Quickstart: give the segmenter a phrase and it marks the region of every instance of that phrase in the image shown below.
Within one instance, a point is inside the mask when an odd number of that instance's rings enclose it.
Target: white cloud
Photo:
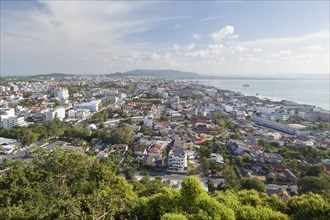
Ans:
[[[306,35],[293,37],[273,38],[260,39],[249,41],[242,41],[241,44],[245,46],[266,46],[270,45],[272,46],[285,45],[289,45],[301,43],[309,41],[312,41],[325,40],[329,41],[329,31],[320,31],[322,32],[318,32]]]
[[[83,62],[87,62],[89,59],[85,57],[80,57],[80,60]]]
[[[159,60],[161,57],[158,53],[154,52],[150,55],[150,58],[153,60]]]
[[[281,50],[277,52],[271,54],[271,56],[276,57],[278,57],[290,55],[292,54],[292,51],[290,50]]]
[[[249,49],[240,45],[238,45],[235,47],[235,51],[242,52],[246,51]]]
[[[191,50],[195,48],[195,43],[193,42],[188,45],[186,47],[187,50]]]
[[[199,40],[203,37],[201,35],[196,33],[196,34],[193,35],[193,37],[195,40]]]
[[[242,62],[246,63],[244,64],[249,64],[260,61],[260,58],[258,58],[250,54],[246,54],[245,56],[239,57],[239,61]]]
[[[205,49],[197,50],[190,52],[189,52],[185,54],[186,56],[199,57],[205,58],[210,57],[219,57],[223,55],[225,51],[223,45],[219,43],[220,44],[211,44]]]
[[[176,44],[173,45],[173,49],[177,51],[182,50],[191,50],[195,48],[195,43],[193,42],[187,45],[183,46]]]
[[[314,45],[307,47],[302,48],[305,49],[315,51],[323,51],[325,47],[325,46],[318,44],[316,45]]]
[[[226,26],[218,31],[211,34],[212,39],[217,42],[218,42],[226,38],[228,38],[232,37],[236,38],[237,35],[234,35],[234,31],[235,31],[233,26],[229,25]]]
[[[2,68],[9,72],[17,72],[21,70],[51,72],[54,66],[60,71],[73,73],[88,72],[123,71],[136,68],[166,68],[170,66],[203,73],[209,73],[215,70],[220,72],[247,74],[251,71],[272,73],[287,72],[286,68],[293,72],[305,71],[325,73],[329,73],[329,31],[321,31],[299,36],[276,37],[243,41],[238,39],[237,30],[231,25],[225,26],[218,31],[205,33],[208,27],[196,26],[196,29],[180,28],[180,21],[167,22],[171,20],[182,19],[182,16],[158,17],[149,12],[141,16],[141,11],[149,10],[149,2],[99,1],[94,2],[88,1],[77,2],[73,1],[40,1],[43,11],[38,8],[23,10],[19,13],[15,11],[7,11],[8,18],[1,14],[1,54]],[[169,29],[178,28],[172,34],[173,38],[156,36],[152,41],[147,41],[150,39],[149,30],[154,34],[157,29],[159,36]],[[209,17],[200,20],[205,21],[215,19],[215,17]],[[3,66],[6,60],[7,66],[11,65],[10,69]],[[176,37],[180,37],[180,41],[173,41]],[[139,33],[138,37],[134,38],[134,33]],[[10,63],[19,63],[22,65],[15,65]],[[196,22],[200,25],[207,23]],[[173,42],[180,42],[180,44],[173,44]],[[36,60],[42,61],[37,64]]]
[[[203,22],[213,20],[219,18],[214,16],[208,16],[210,17],[206,17],[199,20],[201,22]]]
[[[138,52],[134,52],[132,55],[133,58],[135,59],[139,59],[140,58],[140,54]]]
[[[174,50],[180,50],[181,48],[181,46],[177,44],[174,44],[173,47]]]

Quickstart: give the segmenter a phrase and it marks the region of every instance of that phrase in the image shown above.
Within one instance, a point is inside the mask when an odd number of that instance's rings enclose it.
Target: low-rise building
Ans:
[[[24,119],[24,117],[18,117],[15,116],[11,117],[3,117],[1,122],[0,120],[0,127],[3,128],[8,129],[6,128],[11,128],[17,126],[25,126],[27,125]]]
[[[169,171],[184,172],[187,170],[187,155],[184,149],[184,146],[181,140],[175,138],[172,148],[168,154],[168,169]]]
[[[282,163],[282,162],[284,158],[278,153],[262,153],[260,156],[259,161],[263,163],[265,162],[270,163]]]
[[[52,110],[48,110],[46,113],[45,111],[45,117],[46,121],[51,121],[55,119],[56,118],[60,119],[58,120],[63,120],[65,117],[65,108],[63,107],[58,107]]]
[[[321,121],[330,122],[330,111],[328,110],[320,110],[318,111],[319,117],[319,118]]]
[[[310,121],[317,121],[319,117],[319,113],[318,112],[310,111],[299,111],[298,114],[298,116],[302,118],[303,120]]]
[[[96,101],[87,102],[76,104],[73,106],[74,111],[75,110],[82,109],[86,109],[91,111],[92,112],[97,112],[99,109],[99,105],[101,102],[101,100],[94,100]]]

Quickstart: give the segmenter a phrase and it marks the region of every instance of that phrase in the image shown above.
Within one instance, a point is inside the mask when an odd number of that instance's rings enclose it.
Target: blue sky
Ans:
[[[329,1],[178,1],[136,1],[132,2],[96,1],[1,1],[1,74],[7,75],[49,73],[54,72],[79,73],[111,73],[139,68],[158,69],[177,69],[212,75],[269,75],[302,73],[307,74],[329,74]]]

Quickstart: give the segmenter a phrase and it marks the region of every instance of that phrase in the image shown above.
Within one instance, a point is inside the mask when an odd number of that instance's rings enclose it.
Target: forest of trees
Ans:
[[[133,180],[129,182],[122,177],[117,177],[109,164],[77,151],[56,148],[52,151],[43,151],[31,163],[20,161],[12,161],[6,160],[1,166],[1,170],[5,170],[0,177],[0,219],[126,219],[161,219],[165,220],[176,219],[300,219],[330,219],[330,191],[324,191],[319,194],[309,193],[291,197],[285,204],[275,195],[270,197],[264,193],[249,189],[254,183],[245,179],[243,183],[246,189],[242,190],[229,189],[207,193],[202,187],[198,177],[189,177],[183,181],[180,190],[170,188],[158,178],[151,180],[147,175],[139,181]]]

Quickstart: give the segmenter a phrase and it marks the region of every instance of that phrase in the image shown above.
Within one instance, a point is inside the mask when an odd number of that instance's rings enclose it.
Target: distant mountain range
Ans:
[[[201,75],[197,73],[193,72],[180,71],[176,70],[161,70],[139,69],[129,71],[125,72],[119,72],[108,74],[75,74],[59,73],[43,74],[28,76],[17,76],[20,77],[26,77],[30,78],[41,77],[52,77],[57,78],[61,77],[84,76],[97,76],[120,77],[126,77],[133,76],[137,77],[141,76],[158,77],[163,77],[191,79],[211,79],[209,80],[218,79],[244,79],[249,80],[247,79],[256,80],[273,80],[302,79],[320,79],[329,80],[329,75],[323,74],[289,74],[283,75],[285,74],[263,75],[265,76],[259,75],[253,75],[248,76],[240,75]]]
[[[138,76],[142,76],[163,77],[184,78],[197,78],[202,76],[198,74],[193,72],[187,72],[175,70],[155,70],[139,69],[135,69],[137,70],[133,70],[121,73],[122,72],[118,72],[110,74],[88,74],[84,75],[74,74],[58,73],[44,74],[34,75],[30,77],[61,77],[80,76],[100,76],[119,77]]]
[[[77,74],[73,74],[59,73],[53,73],[49,74],[44,74],[34,75],[31,77],[67,77],[74,76],[78,76]]]
[[[166,77],[185,78],[195,77],[199,77],[202,76],[198,74],[193,72],[187,72],[175,70],[155,70],[139,69],[135,69],[137,70],[133,70],[122,73],[107,74],[107,76],[116,76],[120,77],[127,76],[147,76],[162,77]]]

